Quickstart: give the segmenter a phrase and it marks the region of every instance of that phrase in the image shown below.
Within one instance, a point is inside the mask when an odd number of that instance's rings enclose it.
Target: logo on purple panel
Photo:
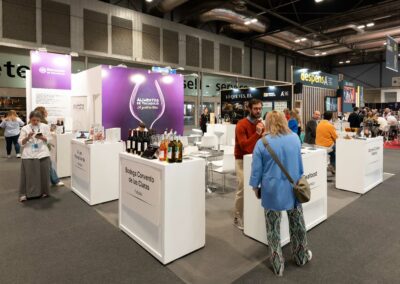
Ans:
[[[49,53],[45,52],[31,51],[31,61],[32,83],[32,88],[59,89],[71,89],[71,58],[69,55]]]

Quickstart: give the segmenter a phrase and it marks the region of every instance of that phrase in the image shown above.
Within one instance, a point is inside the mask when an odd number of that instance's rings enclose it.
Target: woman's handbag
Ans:
[[[306,176],[302,176],[297,183],[298,184],[295,184],[292,178],[287,171],[279,159],[276,154],[270,146],[265,136],[261,139],[264,145],[274,160],[288,179],[291,184],[293,187],[294,193],[297,199],[300,203],[305,203],[309,201],[311,197],[311,193],[310,186],[308,182],[305,177]]]

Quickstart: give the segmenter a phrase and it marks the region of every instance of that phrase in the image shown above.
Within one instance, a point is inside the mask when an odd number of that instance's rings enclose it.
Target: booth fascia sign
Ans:
[[[157,72],[152,72],[149,70],[134,68],[111,67],[102,65],[101,76],[102,76],[101,85],[101,109],[102,123],[105,128],[120,127],[122,132],[122,138],[126,138],[129,129],[137,127],[141,122],[145,123],[146,127],[154,129],[158,133],[162,133],[167,129],[174,129],[179,135],[183,135],[184,125],[184,105],[183,76],[172,74],[165,75]]]
[[[273,86],[244,88],[238,89],[235,88],[230,90],[225,90],[221,92],[221,102],[228,101],[247,101],[253,99],[258,99],[264,101],[286,100],[289,101],[291,100],[292,90],[292,85],[282,85],[278,86]]]
[[[223,90],[228,90],[236,87],[239,88],[247,88],[255,83],[251,84],[250,80],[242,79],[236,80],[236,78],[223,77],[207,75],[204,75],[201,80],[196,76],[184,76],[184,92],[185,96],[198,96],[197,92],[200,87],[204,96],[219,96]]]
[[[26,83],[27,105],[27,111],[29,112],[39,106],[45,107],[48,113],[48,122],[54,122],[60,118],[64,119],[66,130],[71,130],[72,124],[72,119],[70,113],[71,78],[71,56],[69,55],[35,51],[31,51],[30,56],[31,65],[30,67],[31,71],[26,70]]]
[[[317,87],[331,89],[338,89],[338,76],[320,71],[314,70],[310,70],[306,68],[302,68],[294,67],[293,70],[293,83],[300,83],[307,86]]]

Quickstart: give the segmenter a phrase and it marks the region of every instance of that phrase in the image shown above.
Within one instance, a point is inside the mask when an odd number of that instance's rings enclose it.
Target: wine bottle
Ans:
[[[131,153],[132,147],[132,134],[131,136],[132,131],[130,128],[128,132],[128,137],[126,143],[126,152]]]
[[[168,163],[175,163],[175,150],[176,146],[174,141],[174,137],[172,137],[174,136],[170,137],[170,140],[168,146]]]
[[[137,142],[138,142],[137,139],[137,131],[135,130],[133,130],[132,141],[132,148],[131,152],[132,154],[136,154],[137,152],[138,147]]]
[[[176,162],[178,163],[182,163],[183,157],[183,145],[181,141],[180,136],[178,136],[177,143],[177,149],[179,149],[175,152],[177,153],[176,156]]]
[[[168,152],[168,147],[166,143],[167,136],[167,132],[165,130],[163,137],[163,139],[160,144],[159,151],[159,160],[162,161],[166,161]]]
[[[146,151],[147,147],[148,149],[149,143],[149,134],[147,128],[144,133],[143,142],[143,152]]]
[[[142,154],[143,150],[143,133],[142,131],[138,131],[137,144],[137,154],[140,155]]]

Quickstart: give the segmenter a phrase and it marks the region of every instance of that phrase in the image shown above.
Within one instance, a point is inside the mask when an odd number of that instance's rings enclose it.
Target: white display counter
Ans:
[[[71,188],[75,193],[90,205],[93,205],[110,201],[115,200],[119,198],[119,153],[125,150],[123,142],[106,142],[102,143],[86,144],[81,140],[73,139],[71,142],[71,159],[72,165]]]
[[[235,133],[236,125],[234,124],[207,124],[207,134],[214,134],[215,131],[223,132],[224,134],[225,135],[221,136],[220,141],[221,145],[234,145],[235,143]]]
[[[383,181],[383,137],[376,137],[363,140],[359,139],[336,139],[336,188],[363,194],[367,192],[379,184]]]
[[[306,227],[309,230],[327,219],[327,159],[325,150],[317,149],[315,150],[302,150],[302,154],[304,170],[304,175],[306,176],[311,188],[311,200],[303,205],[303,209]],[[248,185],[250,179],[251,171],[252,155],[246,155],[244,158],[244,178],[245,182],[244,195],[244,234],[263,243],[267,244],[266,228],[265,221],[264,209],[261,204],[261,200],[257,199],[252,188]],[[288,219],[286,212],[282,212],[281,227],[281,244],[284,245],[290,242]]]
[[[71,176],[71,141],[74,136],[72,133],[58,134],[52,133],[52,139],[50,143],[52,144],[51,151],[51,158],[53,166],[57,173],[58,177],[62,178]]]
[[[205,242],[205,160],[194,158],[178,163],[170,164],[156,160],[149,160],[131,154],[120,153],[120,171],[119,228],[127,234],[162,263],[166,264],[203,247]]]

